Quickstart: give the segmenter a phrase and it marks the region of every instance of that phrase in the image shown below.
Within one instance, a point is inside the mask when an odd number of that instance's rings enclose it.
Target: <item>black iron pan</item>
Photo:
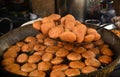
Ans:
[[[105,67],[94,72],[87,74],[88,75],[82,74],[76,77],[108,77],[109,74],[112,70],[113,72],[113,70],[118,63],[120,59],[120,39],[110,31],[102,28],[102,29],[97,30],[101,35],[104,42],[108,43],[113,51],[115,55],[114,57],[114,61],[112,63]],[[17,42],[22,40],[28,36],[34,36],[40,32],[32,28],[32,25],[26,25],[26,26],[18,28],[12,31],[11,31],[4,35],[0,37],[0,56],[2,56],[2,55],[7,48],[9,48],[9,47]],[[1,68],[0,69],[0,77],[24,77],[16,74],[14,74],[9,72]],[[88,25],[86,26],[91,27],[97,29],[98,27],[90,25]]]

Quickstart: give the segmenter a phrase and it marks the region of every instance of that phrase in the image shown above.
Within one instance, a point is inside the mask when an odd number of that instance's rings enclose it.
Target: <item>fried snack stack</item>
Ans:
[[[40,31],[45,35],[47,35],[51,38],[55,39],[59,39],[63,41],[70,42],[76,42],[80,43],[85,42],[90,42],[99,40],[101,36],[100,37],[100,33],[99,35],[96,30],[91,28],[88,28],[83,24],[77,20],[75,20],[75,18],[71,15],[69,14],[63,17],[59,16],[61,15],[55,14],[53,14],[47,17],[44,17],[43,20],[35,21],[33,24],[33,28],[34,28]]]
[[[2,57],[1,66],[6,70],[13,73],[25,76],[34,77],[74,77],[83,74],[87,74],[95,71],[100,69],[109,64],[113,61],[113,52],[105,42],[104,44],[104,41],[100,39],[100,35],[94,29],[90,28],[85,28],[87,27],[77,21],[75,21],[74,17],[70,15],[68,15],[60,19],[60,16],[58,15],[53,15],[55,14],[43,19],[45,21],[36,21],[33,25],[36,29],[41,31],[43,33],[38,33],[37,35],[33,36],[29,36],[24,39],[25,40],[20,41],[13,45],[8,48],[4,53]],[[77,42],[90,42],[88,43],[79,45],[79,46],[72,43],[67,43],[70,42],[74,42],[74,40]],[[62,39],[60,40],[68,41],[68,42],[66,42],[55,40],[58,38]],[[68,20],[71,21],[72,26],[69,26]],[[76,24],[80,24],[83,26],[75,26],[75,22]],[[83,38],[78,38],[79,34],[78,33],[83,33],[79,35]],[[48,35],[55,38],[56,39],[51,39]],[[51,21],[47,19],[50,17],[52,17]],[[69,41],[67,40],[68,36],[69,37]],[[45,25],[45,24],[47,24],[46,28]],[[65,19],[70,18],[67,20]],[[62,23],[63,24],[58,24],[60,23]],[[57,23],[58,25],[56,26]],[[49,30],[48,28],[49,26]],[[52,31],[53,29],[53,33]],[[54,32],[55,30],[55,34]]]

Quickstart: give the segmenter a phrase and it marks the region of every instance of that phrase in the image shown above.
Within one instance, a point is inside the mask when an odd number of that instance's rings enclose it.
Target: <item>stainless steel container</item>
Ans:
[[[85,11],[85,1],[87,0],[55,0],[56,2],[55,3],[56,9],[56,13],[57,13],[63,16],[67,14],[72,14],[77,20],[84,21],[84,19],[85,15],[84,17]]]

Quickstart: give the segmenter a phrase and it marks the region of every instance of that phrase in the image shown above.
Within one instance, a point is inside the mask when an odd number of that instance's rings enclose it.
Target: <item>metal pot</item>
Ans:
[[[114,61],[112,63],[105,67],[94,72],[90,73],[86,75],[87,74],[81,74],[78,76],[76,77],[107,77],[112,70],[113,72],[113,70],[118,63],[120,59],[120,39],[110,31],[102,28],[103,29],[99,29],[98,32],[101,34],[103,41],[107,43],[108,45],[109,43],[109,45],[114,52],[115,56],[114,57]],[[1,37],[0,38],[0,56],[2,56],[2,55],[6,49],[10,47],[12,45],[19,41],[23,40],[24,39],[28,36],[34,36],[40,32],[32,28],[32,25],[27,25],[22,27],[21,27],[9,32],[9,33],[6,34]],[[22,77],[22,76],[15,74],[11,73],[7,71],[2,68],[0,68],[0,71],[1,77]],[[99,28],[96,26],[88,25],[88,26],[97,29],[95,28]],[[1,57],[0,59],[2,59]]]

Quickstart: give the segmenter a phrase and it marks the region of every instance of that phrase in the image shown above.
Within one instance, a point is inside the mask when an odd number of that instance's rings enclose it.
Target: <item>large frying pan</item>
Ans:
[[[120,59],[120,39],[110,31],[107,30],[102,28],[103,29],[99,29],[98,32],[101,34],[102,38],[104,41],[105,42],[109,44],[111,48],[114,52],[115,56],[114,57],[114,61],[112,63],[105,67],[101,69],[99,69],[99,70],[86,75],[84,74],[82,74],[79,76],[76,77],[108,77],[109,74],[112,70],[113,72],[113,70],[118,63]],[[25,37],[29,36],[33,36],[39,33],[40,32],[32,28],[32,25],[27,25],[22,27],[21,27],[9,32],[6,34],[0,37],[0,56],[2,56],[2,55],[6,49],[10,47],[10,46],[14,44],[18,41],[20,41],[24,39]],[[0,69],[0,77],[23,77],[9,72],[1,68]],[[91,25],[87,25],[87,26],[95,28],[99,28]]]

